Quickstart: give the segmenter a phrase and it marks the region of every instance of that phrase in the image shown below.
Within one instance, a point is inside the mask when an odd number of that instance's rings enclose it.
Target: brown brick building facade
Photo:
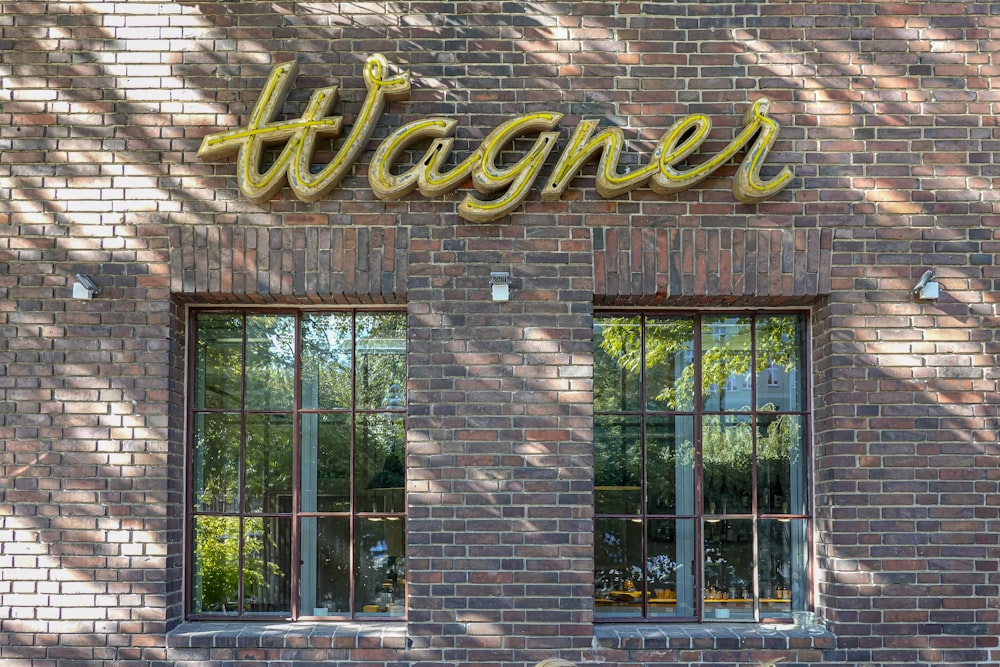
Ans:
[[[1000,213],[997,200],[1000,3],[756,0],[744,2],[43,2],[31,0],[0,6],[0,635],[0,665],[137,665],[529,665],[554,656],[580,664],[732,664],[985,666],[1000,663]],[[297,309],[336,306],[396,307],[406,312],[406,619],[353,622],[191,619],[187,584],[190,312],[206,305]],[[665,311],[795,308],[808,313],[812,524],[809,602],[826,631],[750,623],[607,623],[594,616],[594,315],[608,309]],[[300,201],[287,186],[260,204],[248,201],[237,186],[237,159],[198,157],[205,136],[246,127],[273,65],[294,60],[300,68],[278,115],[299,118],[314,90],[337,85],[343,137],[362,112],[365,59],[375,52],[412,78],[408,99],[390,99],[344,181],[314,202]],[[370,160],[383,139],[404,124],[435,115],[458,120],[451,163],[465,159],[493,129],[517,116],[542,112],[561,113],[555,146],[520,206],[496,220],[475,223],[458,215],[471,181],[448,193],[378,199],[369,180]],[[609,199],[597,194],[592,163],[554,200],[541,198],[541,187],[574,129],[585,118],[623,129],[622,171],[642,169],[667,128],[688,114],[706,114],[715,125],[692,164],[724,149],[750,106],[763,97],[781,129],[761,172],[768,179],[786,165],[795,178],[772,198],[746,205],[733,196],[733,178],[744,152],[689,189],[665,196],[645,186]],[[490,272],[510,272],[511,300],[491,301]],[[928,268],[941,289],[938,299],[922,299],[912,290]],[[90,276],[101,290],[91,299],[72,298],[76,273]],[[340,144],[317,152],[317,164],[330,163]],[[513,164],[537,132],[504,156]]]

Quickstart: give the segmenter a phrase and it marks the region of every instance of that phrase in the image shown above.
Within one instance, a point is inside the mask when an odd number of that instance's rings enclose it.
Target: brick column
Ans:
[[[463,223],[411,228],[409,296],[409,557],[410,631],[416,664],[446,661],[467,664],[533,663],[554,655],[579,661],[582,648],[591,644],[592,600],[592,381],[591,372],[592,246],[589,230],[560,225],[557,219],[547,218],[530,227],[516,224],[493,226]],[[492,302],[488,274],[497,270],[511,271],[512,283],[510,302]]]

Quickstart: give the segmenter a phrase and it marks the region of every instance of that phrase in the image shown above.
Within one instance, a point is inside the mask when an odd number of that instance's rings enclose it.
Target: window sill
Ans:
[[[715,623],[693,624],[597,624],[594,629],[595,640],[600,647],[612,649],[670,649],[674,650],[695,649],[728,650],[746,648],[787,649],[834,649],[836,642],[836,636],[826,629],[815,634],[793,625]]]
[[[234,648],[269,648],[404,649],[407,645],[407,627],[405,623],[295,622],[269,622],[196,621],[182,623],[167,634],[167,649]]]

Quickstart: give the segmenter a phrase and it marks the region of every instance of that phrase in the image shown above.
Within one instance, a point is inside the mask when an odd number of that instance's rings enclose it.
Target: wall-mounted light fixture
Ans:
[[[939,296],[939,284],[934,281],[935,274],[933,270],[926,270],[923,274],[912,290],[914,295],[921,300],[936,300]]]
[[[510,295],[510,274],[507,272],[490,272],[490,282],[493,302],[509,301]]]
[[[91,299],[95,296],[99,295],[100,289],[96,283],[86,274],[76,274],[73,286],[73,298],[80,299]]]

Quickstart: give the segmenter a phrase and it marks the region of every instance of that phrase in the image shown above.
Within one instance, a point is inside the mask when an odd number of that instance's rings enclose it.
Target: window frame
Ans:
[[[365,613],[355,595],[358,575],[356,562],[358,520],[402,520],[402,547],[404,558],[406,554],[407,497],[406,492],[406,426],[408,407],[406,396],[408,337],[405,307],[384,305],[342,306],[230,306],[209,305],[189,307],[186,314],[187,346],[185,375],[184,532],[184,615],[187,620],[230,622],[265,621],[406,622],[406,592],[404,580],[402,614]],[[194,612],[195,520],[197,516],[236,516],[241,523],[247,516],[286,519],[291,523],[290,539],[289,612],[256,613],[237,609],[236,613]],[[291,509],[286,512],[252,512],[246,509],[242,490],[238,508],[234,513],[200,510],[195,505],[194,463],[197,414],[238,413],[241,425],[239,449],[239,483],[243,485],[246,454],[247,415],[287,414],[292,423],[291,472]],[[302,609],[302,549],[303,519],[342,516],[349,522],[350,565],[349,570],[349,611],[320,617],[307,613]],[[350,509],[346,511],[303,510],[302,458],[303,454],[303,415],[346,414],[350,423]],[[307,316],[318,314],[349,314],[351,319],[350,406],[335,408],[303,407],[303,347],[302,323]],[[293,372],[294,395],[290,409],[252,409],[247,407],[247,318],[260,315],[292,317],[294,327]],[[362,511],[357,503],[355,482],[358,426],[364,416],[392,415],[401,422],[404,436],[401,443],[403,470],[402,509],[398,511]],[[198,317],[206,313],[242,317],[241,394],[239,408],[208,408],[196,406],[196,381],[198,345]],[[395,312],[403,317],[403,365],[399,403],[391,406],[358,407],[358,316]],[[244,577],[241,570],[238,587],[238,600],[245,605]],[[238,560],[242,569],[245,555],[241,549]]]
[[[794,612],[812,609],[814,605],[815,571],[815,476],[813,455],[814,411],[812,393],[812,318],[809,309],[703,308],[692,309],[605,307],[594,310],[594,350],[597,354],[597,327],[602,319],[619,317],[637,318],[640,325],[639,406],[634,410],[600,411],[597,405],[597,366],[595,362],[595,448],[597,444],[597,421],[603,416],[632,416],[641,419],[640,438],[641,463],[639,474],[641,492],[638,514],[599,513],[597,503],[598,460],[595,453],[595,519],[641,519],[641,563],[649,564],[650,546],[648,527],[651,520],[690,519],[693,523],[695,563],[693,615],[676,616],[650,614],[652,587],[644,573],[639,593],[639,612],[634,615],[601,614],[595,602],[595,622],[600,624],[627,623],[718,623],[720,619],[710,618],[706,610],[705,531],[707,518],[749,518],[752,522],[753,547],[751,551],[754,592],[751,602],[753,619],[724,619],[728,622],[764,623],[771,622],[792,622]],[[704,415],[746,417],[756,426],[759,414],[792,415],[800,419],[803,431],[801,438],[803,487],[805,514],[761,512],[758,503],[757,477],[760,464],[755,444],[752,453],[751,489],[752,505],[749,513],[728,515],[710,514],[705,506],[703,455]],[[648,502],[648,478],[647,419],[651,415],[690,415],[693,420],[696,444],[696,460],[694,472],[694,513],[669,515],[650,513]],[[704,320],[719,317],[749,317],[752,342],[750,375],[759,379],[751,385],[751,407],[749,411],[707,409],[703,395],[702,366]],[[694,359],[694,393],[690,407],[683,410],[653,410],[649,408],[646,356],[647,322],[658,317],[689,317],[692,322],[692,345],[686,360]],[[803,520],[805,562],[803,567],[804,589],[794,603],[789,595],[789,612],[778,615],[764,614],[758,581],[760,577],[759,551],[760,523],[762,519]],[[755,371],[757,347],[757,323],[761,318],[793,315],[799,318],[797,327],[799,368],[792,372],[809,379],[803,383],[789,382],[789,388],[802,400],[799,410],[768,411],[758,405],[758,389],[774,388],[768,381],[773,361],[765,365],[762,371]],[[599,597],[598,564],[595,552],[595,596]],[[595,529],[595,548],[599,539]]]

